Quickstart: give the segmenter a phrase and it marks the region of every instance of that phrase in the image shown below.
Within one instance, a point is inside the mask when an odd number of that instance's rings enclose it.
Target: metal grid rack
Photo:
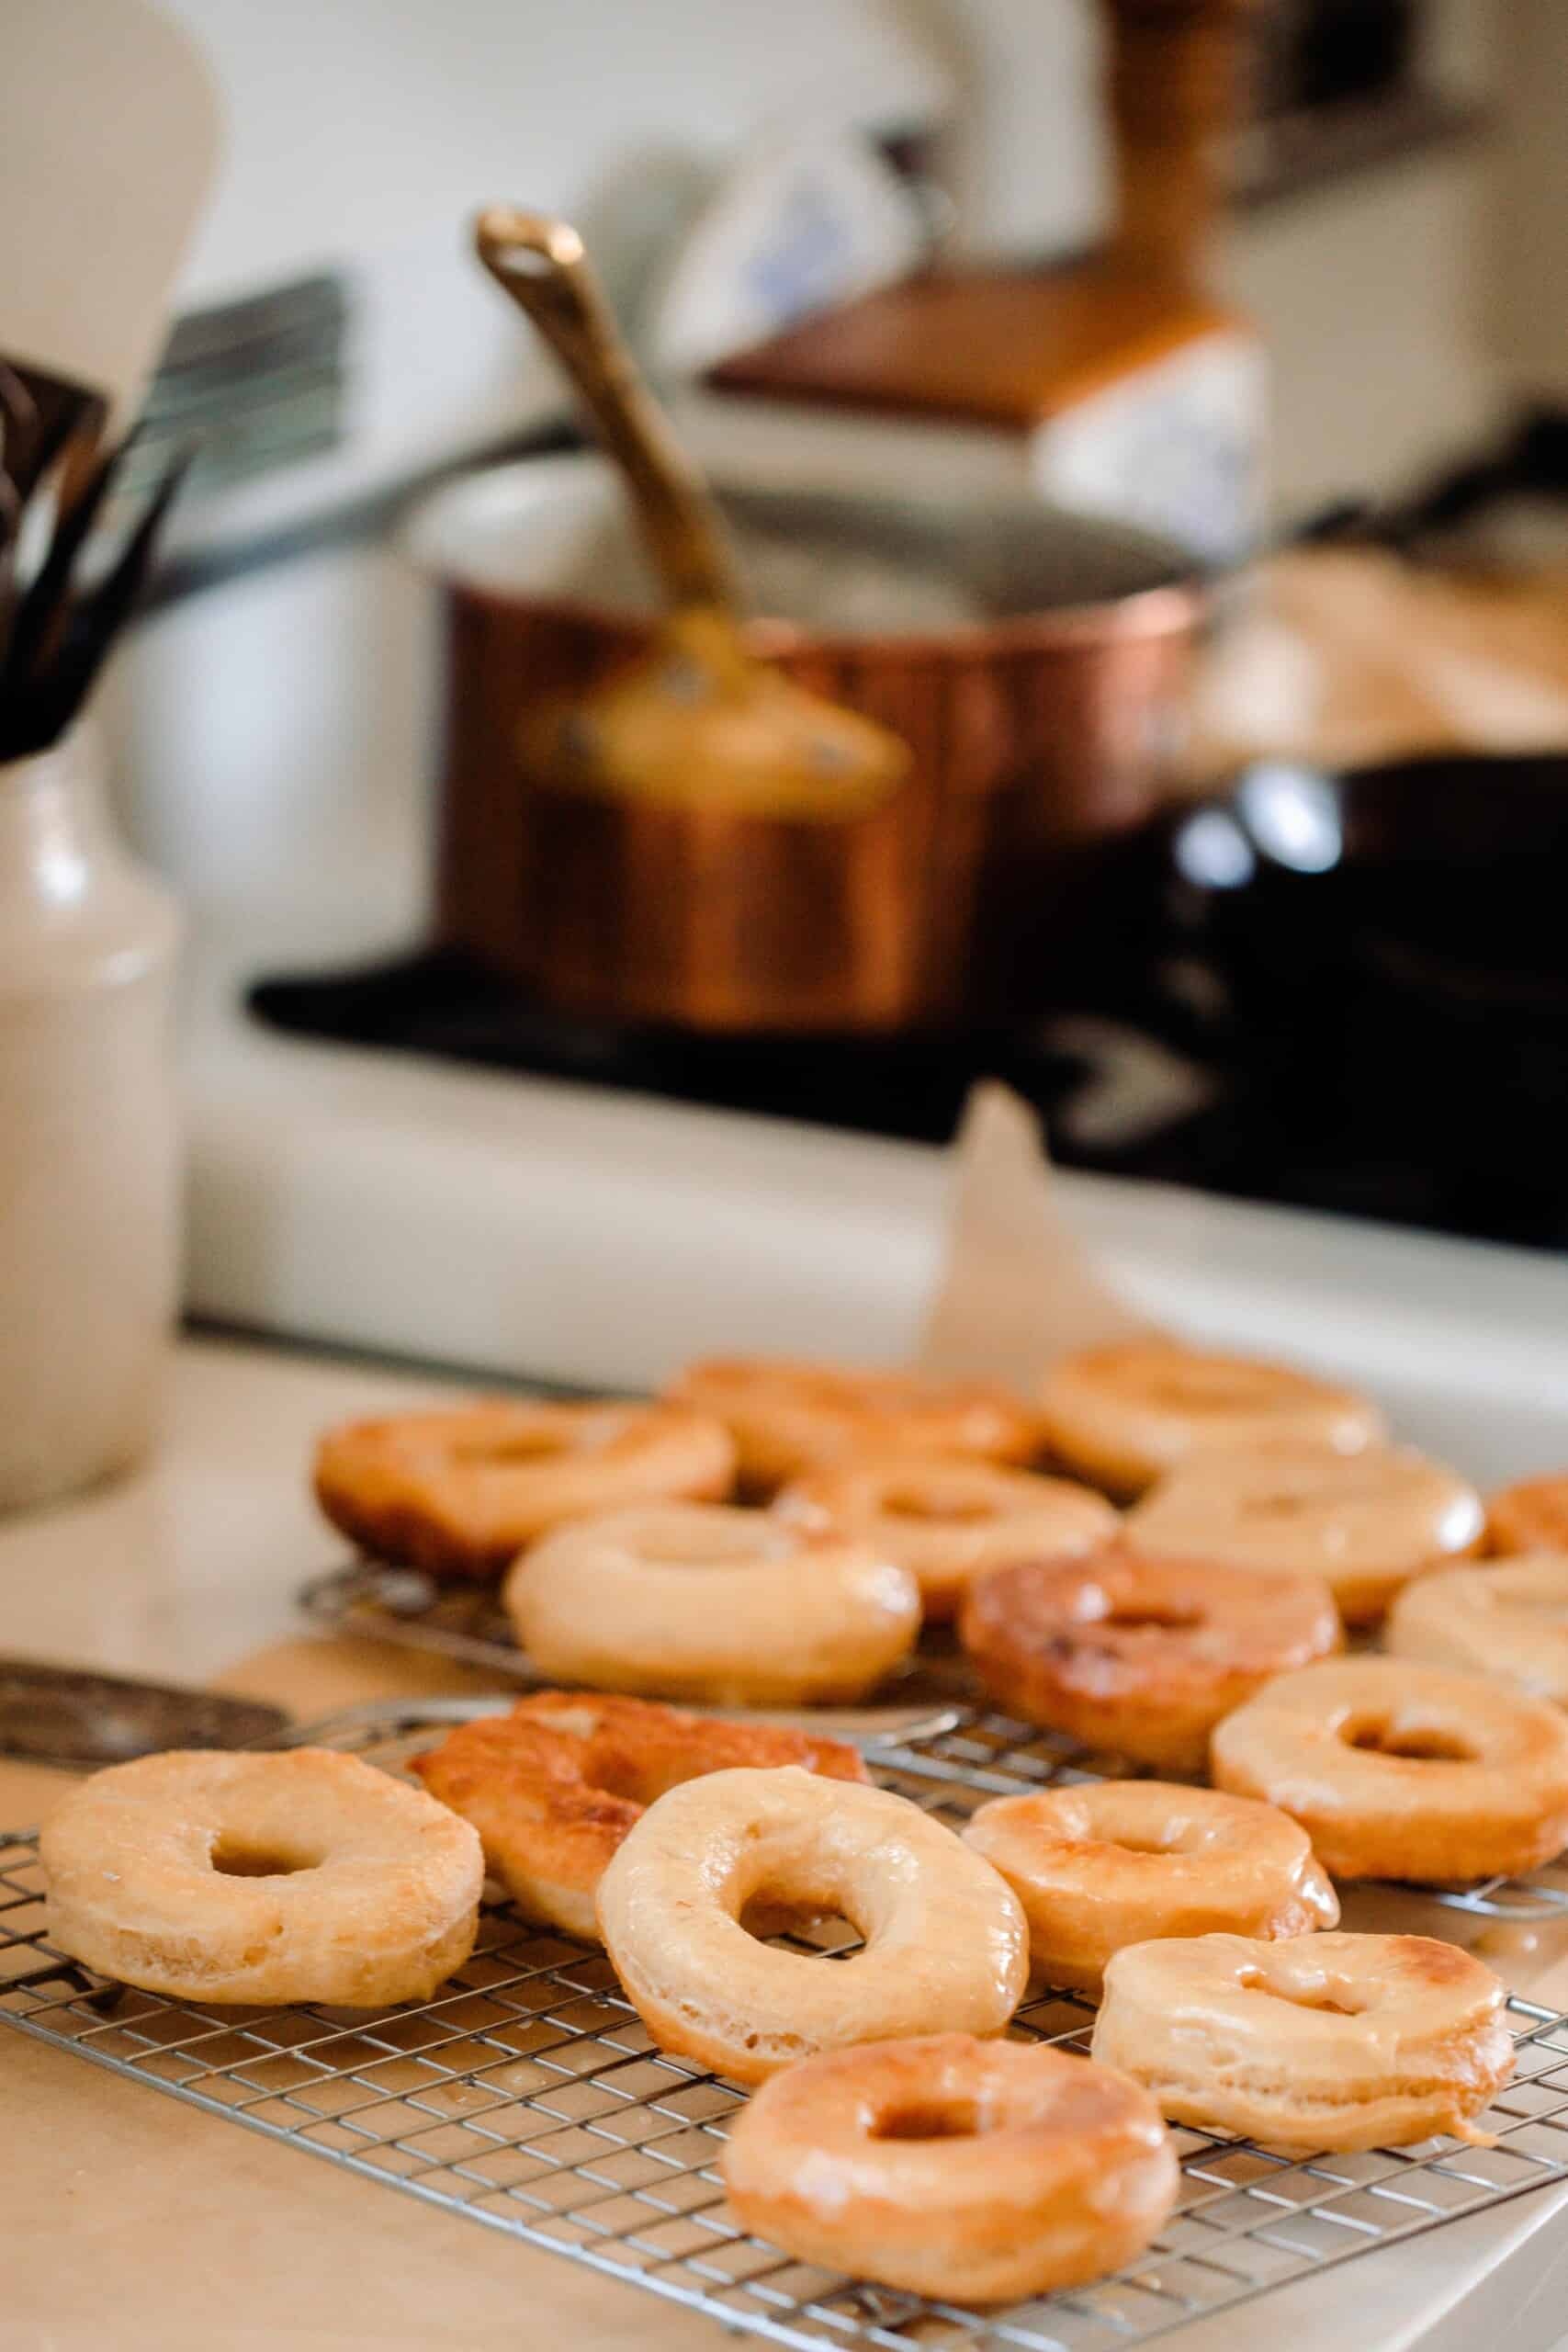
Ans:
[[[1100,2283],[986,2312],[934,2302],[812,2269],[739,2233],[727,2213],[716,2164],[728,2124],[744,2096],[710,2074],[657,2052],[601,1951],[525,1924],[506,1905],[487,1905],[475,1956],[432,2000],[380,2011],[207,2008],[103,1984],[49,1948],[35,1838],[0,1837],[0,2019],[82,2056],[682,2304],[738,2330],[813,2352],[825,2346],[890,2352],[1112,2352],[1568,2175],[1568,2017],[1512,1999],[1518,2071],[1486,2118],[1497,2144],[1482,2150],[1442,2138],[1401,2150],[1293,2161],[1248,2144],[1177,2130],[1184,2177],[1178,2209],[1154,2246]],[[953,1823],[987,1797],[1085,1773],[1066,1745],[984,1712],[953,1713],[928,1735],[866,1747],[875,1778]],[[431,1735],[431,1713],[412,1702],[362,1722],[339,1743],[393,1768]],[[1465,1894],[1463,1905],[1498,1917],[1559,1915],[1568,1899],[1568,1880],[1547,1878]],[[1083,2048],[1093,2012],[1077,1996],[1043,1995],[1019,2013],[1018,2032]],[[1441,1932],[1444,1912],[1412,1894],[1410,1925]]]

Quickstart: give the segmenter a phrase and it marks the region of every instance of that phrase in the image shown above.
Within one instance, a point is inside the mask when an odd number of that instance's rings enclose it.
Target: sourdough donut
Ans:
[[[1273,1803],[1302,1824],[1325,1866],[1337,1877],[1371,1877],[1438,1883],[1527,1871],[1561,1852],[1568,1842],[1568,1723],[1556,1709],[1483,1676],[1403,1658],[1359,1657],[1314,1665],[1278,1679],[1217,1727],[1212,1742],[1212,1773],[1217,1788]]]
[[[1095,1550],[1116,1533],[1118,1515],[1100,1496],[1074,1483],[972,1460],[893,1452],[852,1457],[819,1469],[784,1489],[773,1508],[787,1521],[870,1544],[881,1556],[896,1560],[916,1578],[926,1620],[951,1619],[972,1581],[992,1568],[1025,1557],[1062,1558]]]
[[[274,1754],[166,1751],[105,1770],[69,1793],[45,1823],[39,1848],[48,1883],[48,1936],[58,1949],[103,1974],[171,1998],[219,2004],[312,2003],[362,2007],[426,1997],[471,1954],[484,1871],[479,1838],[470,1825],[419,1790],[342,1752],[302,1748]]]
[[[1063,1359],[1045,1378],[1038,1397],[1041,1421],[1050,1451],[1068,1470],[1122,1499],[1134,1498],[1196,1452],[1215,1445],[1233,1449],[1278,1439],[1306,1441],[1348,1455],[1359,1452],[1387,1436],[1381,1410],[1360,1396],[1269,1362],[1188,1347],[1170,1340],[1142,1340],[1093,1348]]]
[[[599,1912],[602,1937],[625,1990],[661,2048],[750,2084],[816,2051],[942,2029],[989,2035],[1002,2031],[1028,1981],[1028,1933],[1017,1899],[993,1869],[942,1825],[904,1798],[870,1786],[828,1781],[794,1767],[779,1770],[732,1770],[682,1783],[657,1800],[629,1831],[600,1880]],[[758,1941],[740,1924],[742,1912],[756,1903],[845,1917],[863,1939],[863,1949],[833,1962]]]
[[[601,1689],[737,1705],[773,1705],[853,1701],[875,1686],[909,1651],[920,1624],[918,1589],[908,1573],[868,1548],[804,1532],[761,1510],[703,1505],[662,1505],[614,1514],[554,1531],[516,1563],[502,1594],[522,1646],[541,1674]]]
[[[959,1627],[964,1645],[998,1705],[1021,1720],[1069,1734],[1088,1746],[1178,1770],[1202,1769],[1212,1727],[1270,1677],[1336,1649],[1340,1638],[1337,1615],[1325,1585],[1308,1577],[1260,1580],[1189,1560],[1163,1561],[1111,1549],[1081,1562],[1026,1562],[996,1571],[975,1586],[964,1601]]]
[[[1179,2170],[1154,2099],[1122,2075],[1055,2048],[946,2033],[826,2052],[790,2068],[763,2086],[735,2121],[720,2162],[730,2209],[742,2227],[799,2260],[950,2302],[988,2302],[1036,2295],[1104,2276],[1146,2247],[1172,2211]]]
[[[1130,1944],[1224,1931],[1269,1939],[1286,1939],[1337,1925],[1340,1905],[1303,1828],[1273,1806],[1206,1790],[1145,1780],[1056,1788],[993,1801],[979,1808],[961,1834],[997,1868],[1019,1897],[1030,1925],[1033,1967],[1048,1984],[1098,1991],[1110,1956]]]
[[[1385,1644],[1391,1654],[1493,1675],[1529,1693],[1568,1709],[1568,1552],[1523,1553],[1480,1566],[1442,1570],[1418,1579],[1397,1597],[1386,1626]]]
[[[437,1577],[488,1579],[500,1574],[525,1545],[561,1521],[660,1498],[719,1499],[729,1493],[735,1476],[734,1444],[719,1421],[671,1407],[608,1401],[589,1403],[495,1400],[351,1424],[327,1433],[317,1449],[314,1490],[324,1515],[342,1532],[376,1557],[420,1567]]]
[[[436,1749],[410,1759],[430,1793],[471,1822],[481,1838],[487,1862],[522,1911],[587,1941],[597,1940],[596,1892],[604,1868],[647,1805],[669,1789],[703,1773],[742,1766],[773,1768],[794,1764],[826,1777],[861,1782],[868,1778],[860,1753],[851,1745],[772,1725],[716,1721],[633,1698],[547,1691],[520,1700],[509,1713],[461,1724]]]
[[[1483,1525],[1483,1509],[1475,1491],[1449,1469],[1409,1448],[1371,1450],[1349,1458],[1323,1447],[1271,1443],[1244,1450],[1205,1451],[1171,1474],[1127,1518],[1124,1538],[1131,1548],[1168,1556],[1185,1555],[1240,1569],[1315,1575],[1325,1580],[1347,1623],[1360,1624],[1380,1618],[1399,1589],[1416,1576],[1476,1551]]]
[[[1093,2055],[1147,2086],[1169,2120],[1303,2154],[1402,2145],[1440,2132],[1483,2140],[1472,2122],[1513,2073],[1514,2054],[1502,1984],[1480,1961],[1449,1942],[1416,1936],[1330,1933],[1272,1943],[1224,1934],[1133,1945],[1111,1959],[1092,2040]]]
[[[1491,1497],[1487,1515],[1487,1548],[1494,1554],[1510,1555],[1539,1552],[1568,1553],[1568,1473],[1517,1482]]]
[[[964,1455],[1006,1464],[1027,1463],[1038,1453],[1040,1439],[1036,1417],[998,1384],[935,1379],[909,1371],[761,1358],[715,1358],[689,1365],[666,1391],[671,1401],[726,1424],[739,1449],[740,1480],[749,1492],[763,1495],[823,1462],[848,1453],[892,1450]]]

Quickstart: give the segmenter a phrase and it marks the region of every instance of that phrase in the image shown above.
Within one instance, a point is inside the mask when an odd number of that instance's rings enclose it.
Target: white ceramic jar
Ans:
[[[177,1294],[180,1151],[173,1031],[173,985],[180,924],[172,900],[118,840],[107,806],[101,745],[91,726],[79,726],[55,749],[0,767],[0,1510],[61,1497],[129,1464],[145,1449],[154,1429]]]

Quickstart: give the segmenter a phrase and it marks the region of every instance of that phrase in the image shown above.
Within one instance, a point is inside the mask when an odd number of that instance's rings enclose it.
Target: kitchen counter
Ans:
[[[0,2211],[6,2214],[6,2259],[0,2325],[2,2352],[192,2352],[296,2344],[321,2352],[409,2345],[513,2352],[547,2308],[557,2334],[597,2347],[701,2352],[721,2340],[711,2324],[161,2098],[0,2028]],[[8,1650],[291,1695],[326,1709],[377,1688],[453,1687],[453,1671],[355,1645],[300,1642],[291,1603],[298,1583],[338,1556],[334,1538],[315,1521],[301,1475],[314,1433],[327,1421],[430,1396],[435,1382],[304,1354],[197,1338],[178,1351],[164,1444],[153,1465],[118,1487],[0,1526],[0,1616]],[[1513,2352],[1553,2345],[1568,2264],[1568,2188],[1547,2190],[1289,2290],[1267,2305],[1269,2330],[1300,2352],[1451,2352],[1506,2326]],[[1244,2352],[1258,2340],[1260,2310],[1246,2306],[1168,2340],[1181,2352]],[[47,1802],[52,1777],[0,1767],[0,1805],[13,1823]]]

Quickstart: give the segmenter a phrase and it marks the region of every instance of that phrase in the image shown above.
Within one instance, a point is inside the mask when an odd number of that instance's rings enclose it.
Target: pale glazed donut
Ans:
[[[1132,1498],[1201,1448],[1246,1446],[1265,1440],[1300,1440],[1351,1455],[1387,1436],[1382,1411],[1365,1398],[1272,1363],[1190,1348],[1168,1340],[1142,1340],[1093,1348],[1063,1359],[1046,1376],[1038,1396],[1041,1419],[1051,1452],[1069,1469],[1121,1498]]]
[[[773,1508],[789,1521],[869,1544],[880,1555],[896,1560],[916,1577],[927,1620],[951,1619],[971,1582],[992,1568],[1025,1557],[1063,1558],[1094,1550],[1115,1534],[1119,1517],[1101,1497],[1072,1482],[962,1458],[890,1452],[854,1456],[818,1469],[783,1490]]]
[[[1386,1625],[1385,1645],[1393,1655],[1492,1674],[1534,1695],[1568,1709],[1568,1552],[1523,1553],[1484,1566],[1439,1571],[1418,1579],[1397,1597]]]
[[[919,1590],[906,1571],[867,1548],[806,1534],[764,1511],[718,1506],[662,1505],[613,1514],[557,1530],[523,1556],[508,1577],[502,1595],[524,1650],[542,1674],[591,1687],[726,1704],[785,1705],[856,1700],[876,1685],[910,1649],[919,1625]]]
[[[873,1787],[833,1782],[794,1769],[724,1771],[686,1782],[660,1798],[629,1831],[599,1883],[602,1939],[626,1993],[660,2047],[749,2084],[817,2051],[942,2029],[994,2035],[1007,2025],[1028,1981],[1028,1934],[1021,1908],[1001,1877],[944,1826],[903,1798]],[[833,1962],[760,1942],[740,1925],[741,1913],[755,1901],[844,1917],[863,1937],[863,1949]]]
[[[790,2068],[762,2086],[734,2122],[720,2164],[730,2207],[740,2226],[799,2260],[951,2302],[988,2302],[1036,2295],[1104,2276],[1144,2250],[1170,2215],[1180,2171],[1155,2101],[1124,2076],[1057,2049],[947,2033],[826,2052]]]
[[[1375,1449],[1349,1458],[1322,1447],[1270,1443],[1243,1450],[1205,1451],[1171,1474],[1126,1519],[1124,1538],[1132,1548],[1168,1556],[1185,1555],[1240,1569],[1315,1575],[1325,1579],[1348,1624],[1380,1618],[1401,1586],[1417,1575],[1476,1550],[1484,1517],[1479,1495],[1451,1471],[1408,1448]]]
[[[1526,1871],[1560,1853],[1568,1842],[1568,1724],[1557,1710],[1483,1676],[1401,1658],[1362,1657],[1320,1663],[1279,1678],[1217,1727],[1212,1742],[1212,1773],[1216,1787],[1273,1803],[1302,1824],[1325,1866],[1337,1877],[1375,1877],[1439,1883]]]
[[[326,1434],[318,1446],[313,1479],[318,1503],[333,1523],[370,1554],[445,1577],[487,1578],[499,1575],[525,1545],[561,1521],[661,1498],[719,1499],[730,1493],[735,1475],[735,1446],[720,1422],[673,1408],[635,1403],[492,1400],[345,1425]]]
[[[1490,1498],[1487,1526],[1488,1550],[1495,1554],[1509,1555],[1542,1551],[1568,1552],[1568,1473],[1517,1482]]]
[[[1175,1770],[1201,1770],[1212,1727],[1273,1675],[1330,1652],[1341,1639],[1337,1613],[1324,1584],[1310,1577],[1260,1579],[1189,1560],[1159,1561],[1109,1549],[1081,1562],[1024,1562],[994,1572],[973,1587],[963,1606],[960,1637],[988,1690],[1006,1713],[1067,1734],[1088,1746]]]
[[[1111,1955],[1131,1943],[1227,1931],[1275,1940],[1336,1926],[1339,1905],[1302,1827],[1272,1806],[1206,1790],[1147,1781],[1090,1783],[998,1799],[979,1808],[961,1834],[998,1870],[1019,1897],[1030,1924],[1034,1969],[1049,1984],[1097,1991]]]
[[[700,1774],[743,1765],[773,1768],[793,1763],[827,1777],[863,1782],[867,1770],[856,1747],[785,1728],[705,1718],[634,1698],[543,1691],[520,1701],[504,1715],[484,1717],[457,1726],[436,1749],[410,1760],[432,1794],[470,1821],[481,1837],[487,1861],[522,1911],[590,1942],[597,1939],[596,1891],[604,1868],[648,1804],[668,1789]]]
[[[1031,1462],[1040,1448],[1037,1419],[1012,1393],[997,1384],[937,1379],[907,1370],[846,1367],[813,1362],[761,1358],[715,1358],[689,1365],[666,1391],[671,1401],[724,1422],[737,1442],[741,1482],[749,1491],[764,1494],[821,1463],[847,1453],[889,1450],[956,1454],[1009,1464]]]
[[[48,1883],[48,1935],[57,1948],[105,1975],[172,1998],[222,2004],[312,2003],[359,2007],[426,1997],[471,1954],[484,1874],[479,1839],[471,1826],[423,1792],[342,1752],[303,1748],[272,1754],[164,1751],[106,1770],[71,1792],[44,1824],[39,1848]]]
[[[1271,1943],[1224,1934],[1132,1946],[1111,1959],[1092,2040],[1093,2054],[1147,2086],[1169,2120],[1300,2153],[1403,2145],[1441,2132],[1479,2140],[1472,2122],[1513,2073],[1514,2054],[1502,1984],[1479,1960],[1449,1942],[1420,1937],[1332,1933]]]

